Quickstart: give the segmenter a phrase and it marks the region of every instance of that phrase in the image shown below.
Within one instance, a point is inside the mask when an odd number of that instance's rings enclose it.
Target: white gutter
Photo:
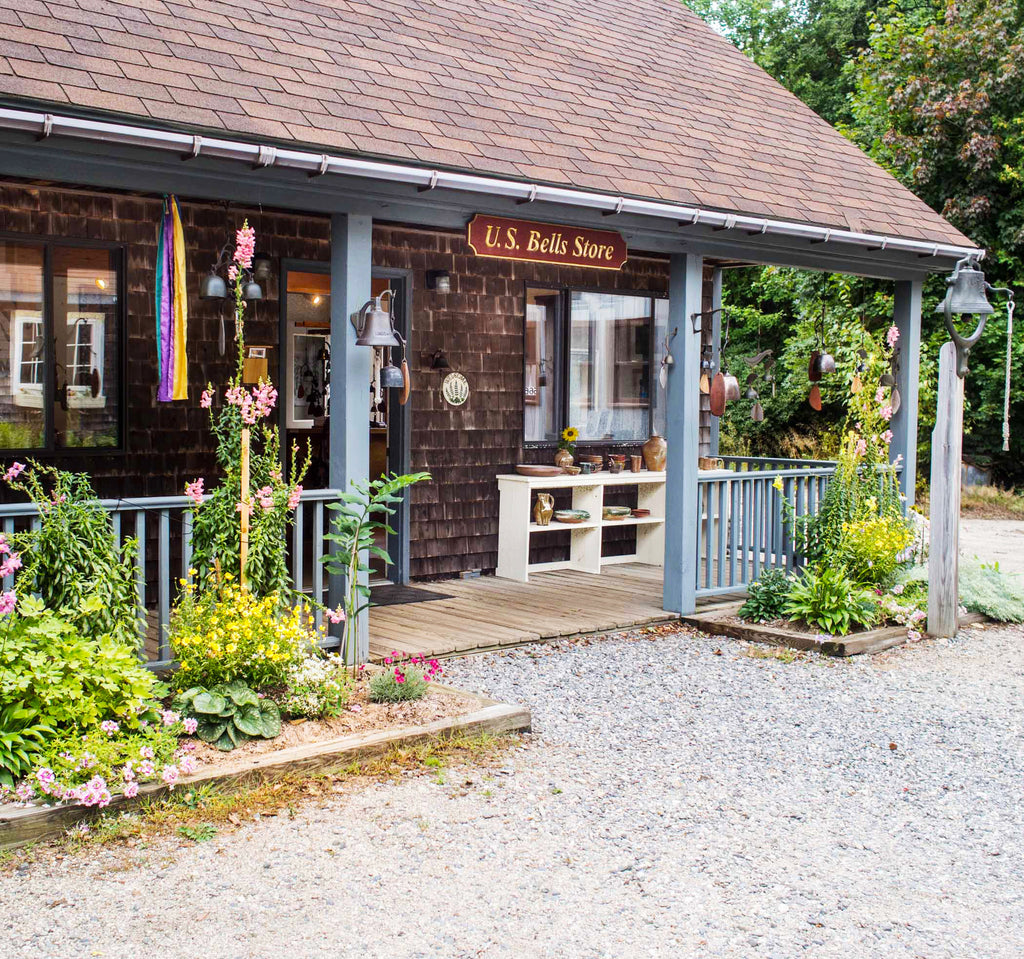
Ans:
[[[240,161],[262,168],[274,166],[302,170],[314,175],[332,174],[414,185],[424,190],[447,189],[532,202],[548,202],[613,213],[625,213],[674,221],[684,226],[698,224],[726,230],[791,237],[815,242],[844,244],[877,250],[890,250],[928,257],[981,258],[985,252],[974,248],[829,228],[783,220],[756,217],[640,199],[442,170],[432,170],[383,161],[344,157],[164,130],[45,113],[0,108],[0,127],[34,133],[41,139],[54,135],[175,152],[186,158],[199,156]]]

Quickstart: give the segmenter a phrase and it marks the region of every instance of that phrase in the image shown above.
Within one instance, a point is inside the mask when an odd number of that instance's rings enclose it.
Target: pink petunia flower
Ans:
[[[100,729],[109,736],[112,736],[119,732],[119,725],[116,721],[110,720],[106,720],[100,723]]]
[[[139,789],[138,783],[134,781],[130,781],[125,786],[123,790],[123,794],[126,798],[131,799],[137,796]]]
[[[25,464],[16,461],[10,466],[4,474],[3,479],[9,483],[14,481],[21,473],[25,468]]]
[[[198,725],[198,721],[193,717],[186,717],[182,722],[184,730],[188,735],[192,735],[196,732]]]
[[[144,759],[152,760],[154,757],[154,752],[152,748],[148,746],[143,746],[140,750],[140,756]]]
[[[197,763],[194,757],[190,756],[185,756],[179,761],[178,768],[181,773],[185,775],[190,775],[196,771],[197,767]]]
[[[161,712],[161,716],[162,722],[164,726],[171,726],[175,724],[179,721],[180,717],[177,712],[168,709]]]
[[[179,776],[179,771],[177,766],[171,765],[165,765],[162,772],[162,780],[172,791]]]
[[[141,777],[148,778],[155,775],[155,766],[150,760],[145,760],[140,762],[137,768],[138,775]]]

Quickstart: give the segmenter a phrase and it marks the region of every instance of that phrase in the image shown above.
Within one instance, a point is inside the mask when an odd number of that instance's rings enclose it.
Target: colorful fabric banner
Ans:
[[[166,198],[158,235],[155,305],[159,381],[157,399],[162,402],[187,398],[187,297],[184,234],[177,201],[174,195]]]

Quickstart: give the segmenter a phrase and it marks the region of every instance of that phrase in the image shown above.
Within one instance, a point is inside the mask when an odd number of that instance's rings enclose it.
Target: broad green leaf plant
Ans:
[[[403,498],[403,492],[413,485],[431,478],[427,471],[400,475],[395,473],[370,481],[353,482],[350,490],[341,494],[341,501],[328,506],[335,513],[330,532],[324,537],[335,546],[325,562],[328,572],[345,576],[344,611],[328,611],[328,618],[335,623],[344,621],[343,656],[347,661],[356,648],[358,616],[371,605],[369,587],[366,581],[370,571],[368,556],[376,556],[389,567],[393,562],[387,550],[376,542],[376,537],[382,533],[395,534],[388,521]]]

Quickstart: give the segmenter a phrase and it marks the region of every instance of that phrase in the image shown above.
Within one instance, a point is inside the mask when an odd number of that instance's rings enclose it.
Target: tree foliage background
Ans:
[[[1024,290],[1024,182],[1024,1],[998,0],[897,0],[688,0],[690,6],[762,67],[867,152],[932,207],[988,252],[983,267],[991,284]],[[724,445],[753,453],[829,454],[844,414],[842,385],[852,378],[849,351],[861,335],[858,326],[878,334],[891,317],[891,285],[849,277],[816,275],[766,268],[729,271],[724,282],[725,302],[741,311],[742,328],[734,330],[724,362],[746,373],[739,356],[753,354],[759,321],[762,347],[772,347],[780,357],[776,399],[766,401],[764,423],[751,423],[748,404],[735,404],[722,428]],[[974,348],[966,388],[965,453],[992,460],[997,477],[1008,482],[1024,482],[1024,388],[1024,336],[1014,337],[1011,423],[1017,426],[1009,454],[1001,450],[1006,318],[1001,299],[980,343]],[[947,337],[941,319],[932,312],[944,292],[944,278],[935,276],[925,287],[922,369],[921,463],[927,466],[938,349]],[[806,362],[824,305],[827,343],[841,365],[824,394],[825,408],[816,418],[806,403]]]

